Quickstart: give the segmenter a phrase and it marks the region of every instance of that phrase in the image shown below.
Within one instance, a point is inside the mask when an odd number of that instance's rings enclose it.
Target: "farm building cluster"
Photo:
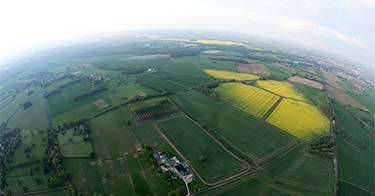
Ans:
[[[189,165],[185,162],[180,161],[174,156],[170,158],[169,157],[166,153],[159,152],[153,154],[153,157],[156,163],[160,169],[164,172],[171,171],[173,174],[172,178],[176,179],[179,178],[183,180],[187,183],[191,183],[194,177],[194,176]]]

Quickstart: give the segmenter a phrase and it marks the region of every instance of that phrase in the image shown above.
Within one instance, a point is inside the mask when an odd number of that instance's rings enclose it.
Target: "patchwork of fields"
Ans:
[[[54,94],[48,96],[48,100],[49,112],[52,117],[52,121],[55,126],[63,124],[63,122],[70,121],[92,116],[96,112],[103,110],[105,108],[98,108],[95,102],[99,100],[104,100],[108,107],[111,105],[111,102],[107,95],[105,91],[99,91],[88,96],[84,96],[77,98],[79,96],[86,92],[89,92],[102,87],[99,85],[95,85],[93,81],[84,79],[79,81],[73,82],[72,84],[62,88],[61,90]]]
[[[242,43],[210,39],[173,39],[155,37],[136,46],[143,49],[117,48],[99,55],[87,53],[70,58],[50,58],[40,65],[35,61],[36,68],[43,72],[33,73],[29,70],[14,79],[15,85],[11,88],[0,83],[0,123],[12,128],[20,128],[20,141],[6,165],[6,183],[12,195],[36,194],[40,196],[77,194],[92,195],[96,193],[100,195],[187,195],[186,187],[183,181],[170,171],[164,171],[152,156],[162,152],[186,161],[193,169],[194,179],[188,186],[191,193],[198,195],[330,195],[336,190],[333,157],[319,154],[320,150],[326,150],[328,155],[336,149],[338,166],[338,195],[373,195],[375,191],[374,183],[374,126],[372,113],[360,111],[348,106],[344,106],[329,98],[327,93],[339,91],[317,85],[317,81],[323,80],[317,67],[299,68],[306,65],[283,66],[284,57],[277,60],[282,55],[248,46],[242,49]],[[355,86],[347,80],[334,76],[334,83],[339,86],[346,99],[354,99],[369,110],[373,110],[372,87],[361,87],[360,92],[349,90]],[[88,132],[79,132],[76,123],[83,123],[89,127]],[[63,175],[69,176],[65,182],[56,181]],[[335,138],[330,143],[323,143],[326,138]],[[286,81],[291,76],[295,84]],[[68,172],[59,175],[64,168]],[[324,144],[333,144],[325,149]],[[331,125],[330,118],[336,121]],[[162,40],[167,42],[164,48]],[[323,149],[317,148],[322,143]]]
[[[203,39],[199,39],[195,41],[198,43],[202,44],[206,44],[221,45],[242,45],[241,43],[229,41],[219,40]]]
[[[278,96],[271,93],[263,90],[256,87],[238,83],[225,83],[216,88],[215,87],[215,92],[219,95],[220,99],[233,104],[235,106],[242,109],[247,112],[255,116],[260,118],[264,116],[267,111],[276,103],[279,98]]]
[[[271,126],[263,121],[244,112],[232,106],[225,104],[205,95],[204,95],[194,91],[191,92],[178,94],[172,97],[179,106],[190,116],[195,119],[219,138],[230,145],[233,148],[254,159],[259,159],[290,143],[296,141],[296,138],[286,133],[281,130]]]

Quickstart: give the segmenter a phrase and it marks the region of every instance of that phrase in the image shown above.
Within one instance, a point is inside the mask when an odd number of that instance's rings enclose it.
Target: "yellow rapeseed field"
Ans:
[[[146,36],[150,39],[164,41],[168,41],[183,42],[192,42],[192,40],[180,38],[172,38],[157,36]]]
[[[306,101],[302,93],[300,93],[296,90],[294,85],[290,83],[285,81],[265,80],[260,80],[256,82],[256,85],[260,87],[275,93],[281,96],[285,97],[299,100]]]
[[[330,126],[329,119],[320,112],[318,108],[312,105],[302,102],[285,98],[282,101],[269,117],[268,117],[266,121],[288,132],[293,135],[305,140],[310,140],[313,136],[322,134],[328,131]]]
[[[203,39],[199,39],[195,41],[198,43],[203,44],[221,45],[243,45],[243,44],[236,42],[227,41],[219,40],[215,40]]]
[[[278,99],[279,97],[273,94],[256,87],[243,84],[239,83],[225,83],[214,89],[216,93],[217,92],[220,98],[226,101],[231,103],[235,106],[243,110],[248,113],[257,117],[262,117],[272,106]]]
[[[224,71],[217,70],[205,69],[204,71],[208,74],[216,78],[228,79],[241,80],[255,80],[259,79],[259,76],[251,74],[237,73],[236,72]]]

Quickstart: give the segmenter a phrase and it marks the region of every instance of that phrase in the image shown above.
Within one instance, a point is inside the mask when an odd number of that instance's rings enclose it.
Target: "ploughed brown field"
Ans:
[[[236,67],[237,72],[242,73],[247,73],[254,74],[262,76],[269,76],[270,74],[267,68],[262,64],[237,64]]]
[[[321,90],[323,90],[323,85],[320,83],[315,81],[300,77],[296,76],[292,76],[294,77],[290,77],[288,80],[295,83],[298,83],[310,86],[311,87]]]
[[[335,99],[342,103],[342,104],[349,105],[355,108],[362,109],[360,110],[368,111],[368,109],[363,106],[355,100],[349,96],[345,94],[345,92],[335,88],[329,85],[325,85],[325,87],[330,98]]]
[[[102,109],[108,107],[109,105],[102,99],[95,101],[94,103],[98,109]]]
[[[340,80],[336,74],[332,72],[328,72],[324,70],[322,70],[323,75],[325,82],[329,84],[331,86],[335,88],[340,90],[344,90],[344,89],[340,84]]]

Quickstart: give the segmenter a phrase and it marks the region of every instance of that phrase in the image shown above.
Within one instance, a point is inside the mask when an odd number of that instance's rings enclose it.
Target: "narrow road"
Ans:
[[[373,194],[373,192],[362,187],[352,183],[345,180],[341,180],[339,181],[344,182],[353,186],[357,188],[362,190],[371,194]]]

